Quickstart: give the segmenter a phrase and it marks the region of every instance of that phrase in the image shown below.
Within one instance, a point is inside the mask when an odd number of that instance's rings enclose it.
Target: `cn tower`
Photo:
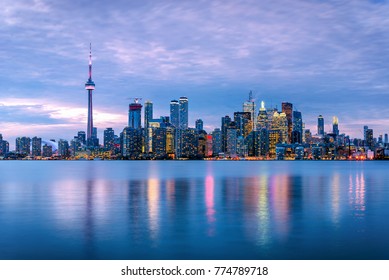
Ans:
[[[92,147],[93,143],[92,139],[93,123],[93,117],[92,96],[92,92],[95,88],[95,84],[92,79],[92,61],[91,44],[90,44],[89,65],[89,77],[86,83],[85,84],[85,88],[88,92],[88,113],[87,134],[87,145]]]

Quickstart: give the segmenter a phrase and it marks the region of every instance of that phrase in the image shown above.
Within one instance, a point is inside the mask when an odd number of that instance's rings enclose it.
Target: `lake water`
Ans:
[[[389,259],[389,162],[305,161],[78,161],[0,161],[0,259]]]

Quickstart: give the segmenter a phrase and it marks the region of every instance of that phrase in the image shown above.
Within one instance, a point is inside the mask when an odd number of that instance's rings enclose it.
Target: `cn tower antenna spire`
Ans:
[[[89,63],[89,79],[92,80],[92,57],[91,42],[90,44],[90,48]]]

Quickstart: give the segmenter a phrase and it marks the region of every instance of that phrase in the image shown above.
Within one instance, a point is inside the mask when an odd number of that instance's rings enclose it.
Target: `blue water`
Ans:
[[[389,175],[387,162],[310,162],[192,161],[0,161],[0,259],[389,259]]]

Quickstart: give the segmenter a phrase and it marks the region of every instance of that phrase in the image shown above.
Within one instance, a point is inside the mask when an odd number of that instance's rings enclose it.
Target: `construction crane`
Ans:
[[[133,102],[137,104],[138,104],[139,101],[143,99],[142,98],[136,97],[130,97],[126,99],[131,100],[135,101]]]

